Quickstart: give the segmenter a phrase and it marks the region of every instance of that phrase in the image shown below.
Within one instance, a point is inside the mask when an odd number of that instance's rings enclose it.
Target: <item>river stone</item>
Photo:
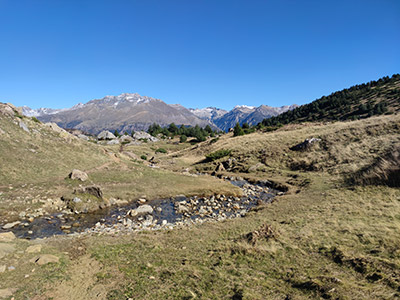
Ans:
[[[8,229],[12,228],[17,225],[21,223],[20,221],[16,221],[14,222],[5,224],[2,228],[4,229]]]
[[[0,233],[0,242],[10,242],[14,240],[16,238],[13,232],[3,232],[5,233]]]
[[[33,258],[33,259],[30,260],[31,263],[35,263],[39,265],[44,265],[50,263],[58,263],[59,261],[59,257],[49,254],[44,254]]]
[[[185,206],[181,204],[179,204],[177,208],[177,213],[180,214],[186,213],[189,212],[189,209]]]
[[[2,258],[8,254],[14,252],[15,250],[15,246],[14,244],[0,243],[0,258]]]
[[[135,209],[131,210],[131,215],[134,216],[140,214],[151,214],[153,212],[153,208],[149,205],[145,204],[140,206]]]
[[[73,180],[87,181],[86,180],[88,179],[88,175],[84,172],[77,169],[74,169],[69,175],[68,177]]]
[[[42,246],[43,245],[38,244],[36,245],[29,246],[26,250],[26,253],[36,253],[41,252]]]
[[[0,299],[4,299],[12,296],[13,294],[17,289],[13,288],[7,288],[3,289],[0,289]]]

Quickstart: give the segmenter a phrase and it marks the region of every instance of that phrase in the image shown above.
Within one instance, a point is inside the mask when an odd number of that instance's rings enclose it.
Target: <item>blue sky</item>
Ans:
[[[22,106],[62,108],[108,95],[132,92],[161,99],[168,103],[179,103],[187,107],[215,106],[228,109],[241,104],[281,106],[294,103],[303,104],[340,89],[400,72],[400,0],[297,1],[224,0],[110,0],[106,1],[72,0],[0,0],[0,101]]]

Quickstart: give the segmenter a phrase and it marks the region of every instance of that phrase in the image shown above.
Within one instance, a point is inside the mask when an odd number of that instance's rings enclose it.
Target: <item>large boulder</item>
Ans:
[[[0,114],[12,117],[15,116],[16,111],[14,106],[9,104],[1,103],[0,104]]]
[[[147,205],[142,205],[138,207],[135,209],[130,210],[128,213],[129,215],[134,216],[142,214],[151,214],[153,212],[153,208],[149,205],[145,204]]]
[[[14,240],[16,238],[13,232],[2,232],[4,233],[0,233],[0,242],[10,242]]]
[[[290,150],[295,151],[304,151],[308,150],[315,144],[321,141],[321,139],[316,138],[313,138],[309,139],[305,139],[304,142],[302,142],[296,145],[291,147]]]
[[[109,131],[103,131],[97,136],[98,140],[111,140],[116,139],[116,136],[112,133]]]
[[[146,140],[151,142],[155,142],[159,141],[159,139],[155,137],[154,137],[148,133],[143,131],[139,131],[134,133],[133,138],[137,140]]]
[[[59,257],[49,254],[44,254],[33,258],[33,259],[30,260],[31,263],[34,263],[40,265],[44,265],[50,263],[58,263],[59,261]]]
[[[84,172],[77,169],[74,169],[69,175],[68,177],[73,180],[78,180],[82,181],[82,182],[87,180],[88,179],[88,175]]]

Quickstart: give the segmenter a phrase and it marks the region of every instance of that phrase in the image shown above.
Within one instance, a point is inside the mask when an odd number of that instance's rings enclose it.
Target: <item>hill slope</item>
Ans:
[[[400,75],[396,74],[391,77],[386,76],[376,81],[372,81],[368,83],[354,86],[331,94],[331,95],[322,97],[308,104],[304,105],[275,117],[263,120],[262,124],[266,126],[271,126],[281,124],[295,123],[309,121],[326,121],[353,120],[372,116],[400,111]]]

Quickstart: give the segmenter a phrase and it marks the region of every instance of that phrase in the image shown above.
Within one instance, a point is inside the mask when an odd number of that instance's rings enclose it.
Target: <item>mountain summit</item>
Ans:
[[[155,123],[164,126],[174,123],[178,125],[198,125],[203,127],[210,124],[210,122],[199,118],[193,114],[187,109],[180,105],[169,105],[161,100],[133,93],[124,93],[117,96],[105,96],[104,98],[92,100],[84,104],[79,104],[69,109],[53,110],[46,109],[32,110],[26,107],[23,108],[24,114],[38,117],[42,122],[54,122],[64,128],[72,128],[79,129],[86,132],[97,134],[103,130],[117,130],[121,132],[128,131],[146,130],[151,124]]]

